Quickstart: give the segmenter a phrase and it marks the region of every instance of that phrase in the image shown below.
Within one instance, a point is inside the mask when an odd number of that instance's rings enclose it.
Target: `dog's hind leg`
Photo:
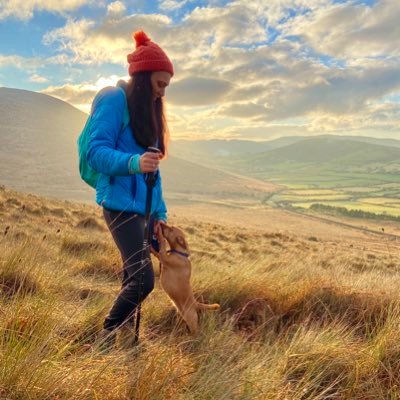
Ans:
[[[183,308],[180,312],[183,318],[188,326],[190,333],[194,335],[198,333],[198,315],[196,309],[197,308],[193,305],[192,307]]]

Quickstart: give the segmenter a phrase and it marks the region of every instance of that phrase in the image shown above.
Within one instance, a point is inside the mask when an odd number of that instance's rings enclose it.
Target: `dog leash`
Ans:
[[[139,341],[139,336],[141,313],[141,300],[143,281],[144,273],[144,269],[146,261],[146,254],[149,241],[149,236],[150,228],[149,224],[151,213],[152,194],[156,181],[156,172],[150,172],[145,174],[145,180],[147,189],[146,194],[145,224],[144,231],[144,236],[141,259],[141,272],[139,280],[138,304],[136,308],[136,322],[135,329],[134,344],[137,345]],[[159,153],[158,149],[154,147],[148,147],[147,151],[155,153]]]

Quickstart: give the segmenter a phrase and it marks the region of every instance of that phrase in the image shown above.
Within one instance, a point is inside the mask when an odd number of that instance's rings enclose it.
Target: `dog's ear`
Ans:
[[[189,251],[188,245],[184,237],[182,236],[177,236],[176,241],[177,239],[178,244],[184,248],[185,250]]]

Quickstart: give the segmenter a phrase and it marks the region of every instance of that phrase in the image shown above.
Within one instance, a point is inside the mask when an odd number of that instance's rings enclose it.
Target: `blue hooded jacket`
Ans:
[[[124,90],[120,87],[106,87],[97,94],[92,105],[91,116],[90,139],[88,144],[87,161],[90,166],[100,174],[96,189],[96,203],[111,210],[135,212],[144,215],[145,211],[147,186],[144,178],[144,174],[132,169],[132,159],[137,155],[141,155],[146,152],[145,148],[139,145],[134,138],[130,124],[124,124],[124,115],[127,110],[127,102]],[[153,191],[151,212],[156,220],[167,220],[165,204],[162,193],[161,177],[159,171],[156,172],[157,179]]]

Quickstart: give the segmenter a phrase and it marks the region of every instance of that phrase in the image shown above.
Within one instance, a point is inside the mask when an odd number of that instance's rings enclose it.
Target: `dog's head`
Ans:
[[[171,249],[178,250],[182,250],[188,253],[189,253],[189,248],[184,233],[181,229],[174,226],[170,226],[166,224],[162,224],[161,227],[163,235],[168,242],[171,248]]]

